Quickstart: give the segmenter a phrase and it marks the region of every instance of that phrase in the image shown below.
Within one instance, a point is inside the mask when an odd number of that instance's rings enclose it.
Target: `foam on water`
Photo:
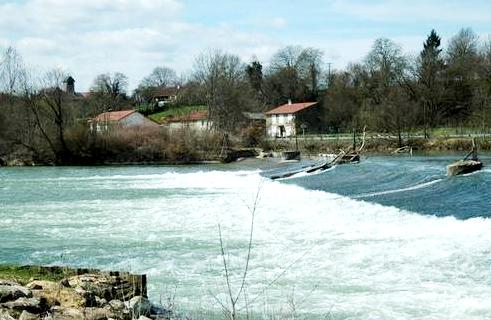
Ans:
[[[176,170],[168,173],[132,176],[116,174],[91,179],[63,178],[55,187],[64,190],[68,185],[76,187],[72,192],[81,192],[80,199],[73,201],[46,198],[44,203],[5,204],[0,222],[0,261],[30,263],[64,263],[115,269],[128,269],[149,274],[151,297],[156,299],[170,286],[177,286],[177,302],[189,308],[219,308],[209,291],[219,296],[225,291],[218,237],[217,224],[221,225],[235,287],[239,286],[241,269],[245,260],[251,214],[250,208],[258,191],[260,198],[256,211],[253,249],[246,290],[253,309],[288,309],[287,301],[292,294],[298,311],[312,313],[321,318],[328,314],[335,319],[480,319],[491,318],[491,220],[479,218],[460,220],[450,217],[440,218],[402,211],[398,209],[264,179],[257,171],[203,171],[191,173],[180,173]],[[89,190],[95,193],[101,192],[101,197],[82,197]],[[123,191],[134,198],[122,199],[115,197]],[[106,190],[114,191],[106,198],[102,194]],[[49,183],[41,179],[36,184]]]
[[[389,190],[371,193],[352,196],[356,199],[367,198],[382,195],[384,195],[402,192],[416,190],[428,187],[437,183],[443,181],[443,179],[437,179],[432,181],[431,181],[404,188],[397,189],[393,190]]]

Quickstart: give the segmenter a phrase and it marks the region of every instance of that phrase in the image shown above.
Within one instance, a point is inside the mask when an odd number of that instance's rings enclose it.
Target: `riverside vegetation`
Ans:
[[[289,46],[278,51],[266,65],[254,58],[250,63],[243,63],[238,56],[218,51],[208,51],[197,57],[191,73],[179,76],[169,67],[156,67],[131,94],[128,90],[128,78],[119,72],[97,75],[88,94],[69,94],[62,89],[68,73],[57,68],[41,75],[28,68],[15,48],[7,48],[0,61],[0,164],[90,164],[155,162],[178,163],[220,159],[224,148],[245,147],[281,148],[282,142],[264,140],[264,128],[250,123],[244,116],[244,112],[262,112],[287,101],[318,101],[321,113],[314,123],[300,124],[307,134],[349,133],[367,127],[367,131],[391,138],[372,140],[373,149],[379,151],[410,145],[424,149],[460,149],[465,142],[434,137],[431,133],[440,128],[455,128],[461,132],[465,129],[481,137],[480,148],[486,148],[489,144],[486,138],[491,120],[491,41],[481,41],[472,30],[463,28],[450,40],[444,49],[439,35],[433,30],[428,35],[419,54],[411,57],[403,53],[400,46],[389,39],[382,38],[375,40],[371,50],[361,62],[353,63],[343,70],[326,69],[321,49]],[[214,129],[207,134],[186,131],[170,132],[164,129],[154,130],[115,131],[105,134],[95,134],[88,129],[87,120],[102,112],[110,110],[135,109],[152,118],[152,114],[160,114],[168,108],[185,109],[193,106],[206,108]],[[153,100],[153,91],[172,86],[181,88],[174,102],[163,106]],[[315,143],[303,141],[302,149],[323,152],[337,147],[336,143]]]

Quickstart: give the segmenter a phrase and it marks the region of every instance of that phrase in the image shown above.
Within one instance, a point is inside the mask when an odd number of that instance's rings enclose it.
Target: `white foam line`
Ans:
[[[401,192],[410,191],[411,191],[424,188],[430,186],[443,180],[444,179],[439,179],[428,182],[409,187],[405,188],[384,191],[365,194],[360,195],[356,196],[353,196],[354,199],[372,197],[380,195],[392,194]]]
[[[118,180],[158,180],[165,179],[170,177],[179,176],[194,176],[200,174],[217,174],[233,172],[234,175],[241,176],[246,176],[260,173],[262,171],[258,169],[251,169],[253,170],[229,171],[212,170],[210,171],[201,171],[185,173],[176,172],[172,171],[159,174],[159,173],[152,174],[138,175],[97,175],[86,177],[67,177],[65,176],[53,178],[43,178],[25,179],[22,181],[88,181],[101,180],[105,181]],[[5,181],[18,181],[10,179]]]
[[[482,171],[478,170],[478,171],[471,172],[471,173],[464,174],[461,176],[467,176],[465,177],[475,175],[483,172],[487,172],[486,171]]]

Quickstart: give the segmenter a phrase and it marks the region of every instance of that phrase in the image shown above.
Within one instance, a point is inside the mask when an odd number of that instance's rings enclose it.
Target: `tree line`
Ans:
[[[87,120],[104,111],[135,108],[155,111],[154,91],[160,88],[180,87],[174,107],[186,105],[207,105],[211,119],[218,132],[241,136],[248,125],[243,112],[262,112],[286,102],[318,101],[322,110],[321,133],[352,131],[367,126],[370,131],[395,134],[401,141],[404,132],[421,132],[427,138],[433,128],[442,127],[471,127],[482,132],[488,132],[491,115],[490,107],[491,85],[491,40],[483,41],[469,28],[461,30],[449,40],[446,49],[442,44],[442,39],[434,29],[429,33],[417,56],[410,56],[404,53],[399,45],[386,37],[375,40],[370,51],[361,61],[351,64],[343,70],[329,70],[320,49],[289,46],[279,50],[266,63],[254,58],[248,63],[242,61],[238,56],[217,50],[206,51],[196,58],[191,73],[179,77],[174,70],[165,66],[158,66],[142,80],[134,92],[128,92],[128,77],[120,72],[101,74],[95,77],[89,93],[82,96],[68,94],[64,88],[68,75],[66,71],[55,69],[42,74],[26,67],[20,54],[12,47],[5,50],[0,60],[0,154],[12,153],[17,150],[28,150],[39,158],[61,163],[70,163],[75,158],[94,153],[98,140],[87,129]]]
[[[430,129],[440,127],[471,127],[483,132],[487,132],[490,124],[491,68],[491,41],[480,42],[478,36],[470,29],[462,29],[451,38],[446,49],[442,47],[440,36],[433,29],[429,34],[418,56],[410,57],[404,54],[399,46],[389,39],[377,39],[371,50],[362,62],[350,65],[346,70],[335,73],[331,80],[331,85],[325,97],[324,105],[327,111],[326,121],[332,127],[343,130],[367,125],[373,130],[393,133],[398,135],[400,140],[403,132],[419,130],[428,138]]]

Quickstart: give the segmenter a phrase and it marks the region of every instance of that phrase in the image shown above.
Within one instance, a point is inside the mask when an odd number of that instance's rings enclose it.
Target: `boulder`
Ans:
[[[108,300],[112,299],[115,295],[115,289],[117,282],[115,277],[106,276],[101,274],[85,274],[71,277],[67,279],[67,283],[69,287],[76,288],[80,288],[94,295],[104,299]]]
[[[150,315],[151,309],[152,309],[152,305],[150,301],[145,297],[141,296],[136,296],[131,299],[130,299],[128,303],[128,307],[130,311],[134,318],[136,318],[141,315],[146,316]]]
[[[43,288],[39,283],[38,285],[37,280],[33,280],[33,281],[26,285],[27,288],[31,290],[42,290]]]
[[[70,308],[64,307],[56,306],[51,308],[51,320],[76,320],[85,319],[84,316],[83,311],[80,309],[74,308]]]
[[[69,288],[71,287],[69,283],[68,279],[64,278],[66,279],[62,279],[60,282],[60,285],[65,287]]]
[[[145,316],[141,316],[137,319],[140,320],[152,320],[152,319]]]
[[[0,279],[0,285],[15,286],[19,286],[21,285],[17,282],[12,280],[6,280]]]
[[[0,285],[0,303],[3,302],[15,300],[23,297],[28,298],[32,297],[32,295],[31,291],[19,285],[15,285],[5,284],[4,285]]]
[[[122,301],[114,299],[114,300],[109,301],[109,306],[110,306],[112,310],[120,312],[124,310],[125,309],[125,305]]]
[[[126,307],[125,303],[119,300],[114,299],[109,302],[104,308],[110,310],[114,315],[113,319],[131,319],[130,310]]]
[[[101,298],[97,296],[93,297],[95,298],[95,305],[99,307],[104,307],[108,302],[105,298]]]
[[[113,318],[114,314],[109,310],[104,308],[85,308],[84,311],[84,319],[89,320],[105,320],[109,318]]]
[[[31,313],[25,310],[20,314],[19,320],[39,320],[42,318],[39,315]]]
[[[55,282],[47,281],[36,280],[28,284],[27,286],[33,288],[38,288],[32,290],[33,296],[40,299],[42,298],[46,300],[48,305],[58,305],[67,308],[75,308],[84,307],[91,304],[91,299],[90,294],[87,298],[85,290],[84,292],[81,288],[79,292],[70,288],[66,288]]]
[[[1,310],[0,308],[0,320],[15,320],[15,318],[11,316],[11,314],[6,310]]]
[[[0,304],[0,307],[7,308],[16,311],[20,312],[25,310],[31,313],[36,313],[34,314],[40,313],[44,310],[46,305],[44,300],[36,298],[28,298],[22,297],[15,300],[16,301],[11,301]]]

